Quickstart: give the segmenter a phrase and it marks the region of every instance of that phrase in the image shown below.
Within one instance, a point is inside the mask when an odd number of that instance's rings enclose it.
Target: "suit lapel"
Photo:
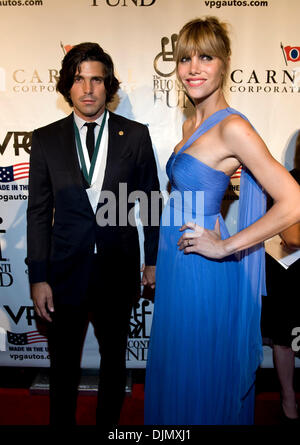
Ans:
[[[65,156],[66,160],[66,164],[73,178],[75,183],[84,186],[83,179],[81,172],[80,166],[77,153],[75,140],[74,123],[73,113],[62,121],[61,124],[60,140],[62,152]]]
[[[124,129],[120,127],[120,125],[117,116],[113,113],[110,112],[110,116],[108,122],[108,128],[109,134],[107,156],[106,166],[104,179],[102,189],[105,190],[111,190],[115,189],[118,185],[118,181],[116,180],[115,173],[117,169],[116,167],[120,161],[120,156],[122,152],[123,142],[122,138],[126,137]]]

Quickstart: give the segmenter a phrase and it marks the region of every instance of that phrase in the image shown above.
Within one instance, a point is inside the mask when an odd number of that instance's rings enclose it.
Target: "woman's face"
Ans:
[[[191,56],[183,57],[178,64],[177,71],[179,78],[185,87],[188,95],[196,101],[207,98],[218,90],[221,90],[223,81],[224,71],[224,63],[220,58],[197,53]]]

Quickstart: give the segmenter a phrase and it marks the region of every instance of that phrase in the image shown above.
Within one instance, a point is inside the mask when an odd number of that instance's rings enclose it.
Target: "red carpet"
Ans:
[[[47,425],[49,412],[47,395],[31,395],[29,389],[17,388],[0,388],[0,425]],[[255,425],[276,425],[280,423],[280,401],[278,393],[268,392],[262,392],[256,396]],[[134,384],[131,395],[126,396],[125,402],[121,414],[120,425],[143,425],[144,384]],[[78,425],[94,425],[94,415],[96,407],[96,396],[79,395],[78,402],[78,410],[77,419]],[[300,406],[300,394],[298,394],[298,403]]]
[[[29,389],[21,388],[0,388],[0,425],[47,425],[49,416],[48,395],[31,395]],[[131,395],[126,397],[121,415],[120,425],[143,425],[143,420],[144,386],[141,384],[134,384]],[[78,404],[77,421],[78,425],[95,425],[94,417],[96,408],[96,396],[92,395],[79,395],[78,400]]]
[[[40,394],[30,392],[30,388],[41,370],[25,368],[8,368],[0,366],[0,427],[17,425],[26,426],[43,426],[48,425],[49,411],[49,400],[47,392]],[[280,401],[278,381],[274,369],[259,369],[257,373],[256,388],[255,425],[260,426],[269,426],[280,425]],[[132,391],[126,396],[120,419],[120,425],[143,425],[144,397],[144,370],[132,370],[131,378],[132,384]],[[96,394],[87,395],[79,391],[77,417],[77,424],[88,427],[95,425]],[[297,394],[298,406],[300,406],[300,370],[298,367],[295,371],[295,386]],[[46,371],[42,370],[41,376]]]

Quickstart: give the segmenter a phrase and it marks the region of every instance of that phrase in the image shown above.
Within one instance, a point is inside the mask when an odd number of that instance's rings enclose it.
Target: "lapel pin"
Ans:
[[[118,134],[121,136],[124,135],[124,131],[120,130]]]

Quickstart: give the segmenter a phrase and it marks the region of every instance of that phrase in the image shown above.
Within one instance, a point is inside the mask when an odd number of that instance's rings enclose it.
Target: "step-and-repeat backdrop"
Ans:
[[[168,187],[165,166],[175,144],[180,140],[182,123],[191,111],[191,106],[175,76],[174,49],[178,32],[185,22],[199,16],[214,15],[229,23],[232,42],[231,67],[226,92],[230,105],[246,114],[265,141],[273,155],[289,169],[293,168],[293,157],[297,133],[300,127],[300,38],[299,27],[300,5],[299,0],[95,0],[0,0],[1,43],[0,74],[0,358],[0,366],[49,366],[47,340],[37,322],[30,297],[26,261],[26,210],[27,206],[29,161],[32,130],[66,116],[72,111],[55,90],[61,59],[72,45],[86,41],[98,42],[113,57],[121,88],[111,108],[115,112],[148,125],[153,143],[162,191]],[[150,301],[142,298],[132,314],[127,354],[127,367],[145,367],[153,307]],[[233,179],[224,199],[224,208],[230,230],[234,231],[239,190],[239,173]],[[90,325],[84,346],[82,367],[99,367],[98,348]],[[65,343],[66,355],[72,336],[67,331],[61,341]],[[107,315],[111,320],[111,329],[115,329],[113,313]]]

